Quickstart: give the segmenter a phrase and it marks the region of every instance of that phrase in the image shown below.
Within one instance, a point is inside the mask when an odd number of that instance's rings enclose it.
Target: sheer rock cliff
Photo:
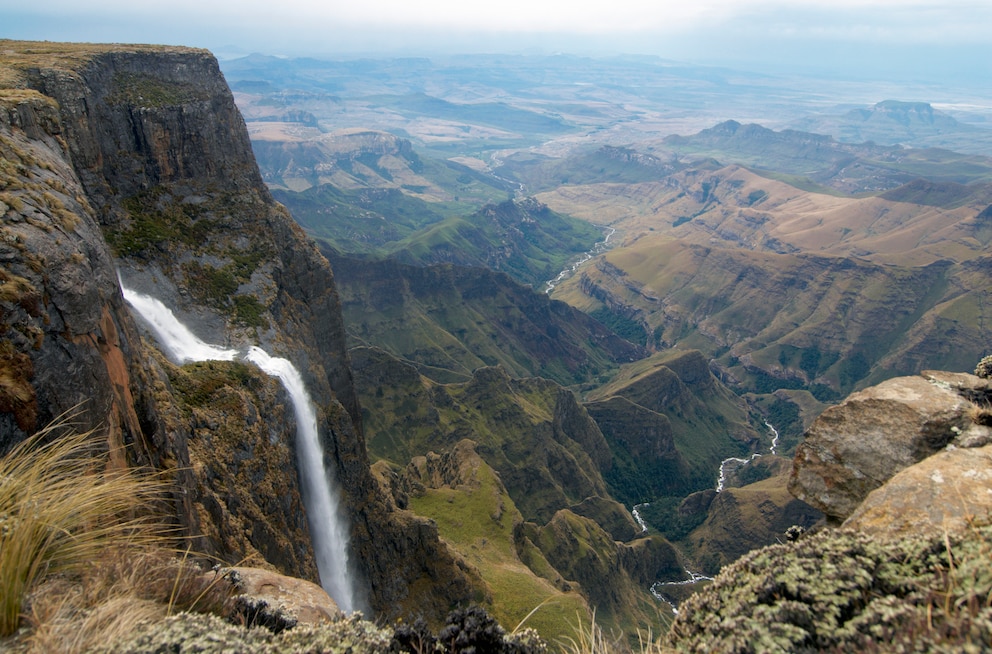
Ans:
[[[421,578],[445,579],[441,595],[450,605],[471,595],[471,582],[454,565],[431,523],[403,512],[372,482],[358,402],[352,382],[338,298],[330,266],[283,209],[271,199],[254,162],[245,126],[213,56],[202,50],[152,46],[101,46],[3,41],[0,45],[0,144],[2,159],[0,266],[0,357],[5,375],[0,386],[0,451],[69,410],[75,427],[103,432],[117,465],[140,465],[170,472],[175,480],[175,518],[203,549],[231,560],[259,554],[280,571],[313,579],[315,573],[292,463],[294,419],[284,415],[285,393],[258,373],[216,365],[213,370],[175,365],[148,347],[121,296],[118,280],[161,299],[204,340],[236,348],[258,345],[293,362],[302,374],[317,405],[326,466],[336,478],[351,519],[351,546],[356,575],[368,584],[368,605],[387,618],[436,591]],[[257,480],[273,472],[260,469],[245,478],[237,462],[259,456],[269,440],[282,478],[275,487]],[[197,404],[203,393],[222,393],[228,401]]]

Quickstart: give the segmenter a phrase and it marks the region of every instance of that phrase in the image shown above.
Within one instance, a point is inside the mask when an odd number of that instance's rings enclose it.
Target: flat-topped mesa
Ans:
[[[444,579],[443,603],[467,598],[472,591],[428,523],[397,511],[371,478],[334,278],[326,260],[268,192],[256,167],[245,125],[213,56],[204,50],[153,46],[59,44],[0,41],[0,142],[4,163],[0,191],[3,331],[0,335],[0,359],[17,374],[0,391],[0,449],[4,449],[63,411],[85,400],[79,425],[105,431],[119,464],[138,463],[176,471],[178,518],[189,531],[203,534],[208,548],[232,558],[260,552],[284,572],[313,578],[312,554],[271,536],[279,530],[251,528],[288,519],[299,529],[300,511],[286,508],[294,489],[285,489],[283,504],[265,500],[256,486],[225,494],[210,486],[218,477],[237,485],[237,457],[210,456],[210,474],[194,479],[189,445],[201,435],[236,429],[231,420],[243,420],[245,438],[263,437],[258,423],[271,420],[277,440],[292,434],[291,417],[264,415],[272,387],[240,388],[257,377],[233,366],[204,370],[179,369],[145,346],[119,292],[118,273],[132,288],[158,297],[205,340],[241,349],[254,344],[294,362],[316,402],[325,465],[337,476],[352,520],[353,559],[371,586],[370,605],[388,619],[435,589],[413,583],[421,578]],[[217,380],[233,410],[220,417],[201,394],[214,387]],[[410,528],[421,534],[415,543],[408,537]],[[269,556],[282,547],[284,558]],[[231,441],[235,449],[252,445]]]

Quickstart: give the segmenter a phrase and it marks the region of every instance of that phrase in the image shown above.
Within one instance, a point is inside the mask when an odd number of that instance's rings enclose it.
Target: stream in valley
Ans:
[[[677,581],[658,581],[651,585],[650,592],[655,598],[669,606],[677,616],[679,603],[686,597],[700,588],[712,578],[683,566],[684,573],[687,578]],[[718,493],[723,491],[728,475],[759,457],[762,453],[754,453],[749,458],[729,457],[721,462],[719,473],[715,489]],[[641,514],[641,508],[649,506],[649,502],[634,505],[630,513],[641,529],[642,536],[649,530],[649,526]],[[776,456],[779,438],[779,433],[775,427],[766,421],[765,425],[772,435],[771,442],[767,454]]]
[[[578,258],[568,265],[553,279],[547,281],[546,286],[545,293],[550,294],[556,286],[566,279],[570,277],[584,264],[590,260],[595,256],[604,252],[610,248],[610,239],[615,235],[617,230],[611,227],[604,227],[604,240],[597,242],[592,249],[582,254]]]

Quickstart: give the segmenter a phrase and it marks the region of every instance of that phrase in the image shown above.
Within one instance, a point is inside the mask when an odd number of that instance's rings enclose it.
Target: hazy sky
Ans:
[[[571,52],[579,54],[641,53],[691,61],[748,64],[785,63],[824,70],[853,68],[891,74],[990,78],[992,66],[988,45],[992,40],[992,0],[573,0],[500,0],[492,3],[467,0],[127,0],[0,0],[0,36],[30,39],[167,43],[208,47],[219,54],[256,51],[278,54],[329,53],[368,53],[405,54],[439,52]]]

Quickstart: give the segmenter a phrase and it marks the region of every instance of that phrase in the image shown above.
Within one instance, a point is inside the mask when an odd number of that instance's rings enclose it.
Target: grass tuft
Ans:
[[[82,574],[116,548],[138,548],[162,546],[168,533],[162,522],[148,513],[148,507],[164,499],[167,486],[161,479],[131,470],[110,470],[107,466],[105,453],[98,438],[91,432],[75,433],[63,422],[48,427],[16,447],[0,461],[0,636],[9,636],[19,628],[28,594],[57,575]]]

